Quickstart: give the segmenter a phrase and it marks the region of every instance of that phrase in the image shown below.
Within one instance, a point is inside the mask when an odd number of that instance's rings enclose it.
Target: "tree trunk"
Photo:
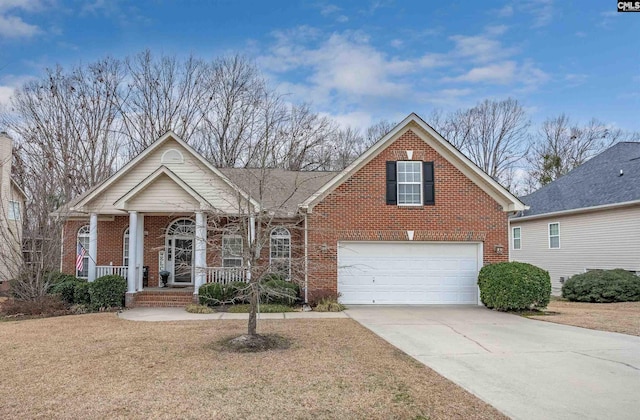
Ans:
[[[250,308],[248,326],[248,334],[253,336],[257,335],[257,311],[259,294],[259,290],[258,286],[255,281],[252,280],[250,284]]]

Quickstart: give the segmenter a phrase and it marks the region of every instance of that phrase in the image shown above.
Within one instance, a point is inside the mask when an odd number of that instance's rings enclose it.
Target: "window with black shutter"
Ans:
[[[434,162],[423,162],[423,191],[424,189],[423,198],[423,205],[434,205],[435,203],[434,175]]]
[[[397,166],[395,161],[386,161],[386,201],[387,205],[397,205],[397,171],[396,166]]]

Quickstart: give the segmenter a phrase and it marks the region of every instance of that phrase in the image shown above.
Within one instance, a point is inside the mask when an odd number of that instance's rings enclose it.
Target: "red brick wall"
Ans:
[[[414,241],[484,241],[484,264],[508,260],[508,234],[507,213],[503,211],[500,205],[416,135],[410,129],[313,208],[313,212],[308,217],[309,239],[309,294],[337,293],[337,242],[341,240],[386,241],[408,241],[406,230],[414,230]],[[435,206],[401,207],[386,204],[386,161],[407,160],[405,150],[413,150],[413,160],[434,161],[435,189]],[[496,244],[504,245],[504,253],[498,256],[493,249]]]
[[[123,241],[124,233],[129,224],[129,216],[116,216],[113,221],[98,221],[98,247],[97,265],[110,265],[119,266],[123,265]],[[144,229],[147,233],[144,238],[144,265],[150,266],[149,281],[149,287],[155,287],[159,285],[158,252],[165,249],[165,232],[168,226],[175,220],[182,217],[170,216],[144,216]],[[80,228],[89,223],[88,219],[84,221],[68,221],[65,226],[63,236],[62,273],[75,274],[76,243],[77,233]],[[303,262],[304,255],[302,226],[300,220],[282,221],[290,231],[292,236],[292,271],[296,280],[300,281],[304,274],[300,272]],[[207,256],[207,266],[222,267],[221,242],[221,235],[219,229],[213,229],[208,233]],[[269,237],[265,236],[265,245],[262,250],[259,264],[266,266],[269,262]],[[223,225],[227,221],[223,219],[219,224]]]

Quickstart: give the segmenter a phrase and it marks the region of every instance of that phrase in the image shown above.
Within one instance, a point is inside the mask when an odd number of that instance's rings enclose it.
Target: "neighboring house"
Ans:
[[[615,145],[563,176],[531,194],[520,198],[529,208],[510,219],[510,254],[512,260],[531,263],[549,271],[554,292],[558,294],[564,281],[572,275],[594,269],[609,269],[620,268],[640,274],[640,142],[623,142]]]
[[[13,140],[5,132],[0,132],[0,291],[8,291],[8,281],[15,277],[22,262],[22,253],[21,249],[22,239],[22,228],[25,199],[24,193],[11,176]]]
[[[240,252],[247,239],[231,233],[214,238],[208,225],[214,217],[223,224],[224,216],[258,210],[271,212],[278,221],[262,251],[262,257],[285,268],[303,287],[305,300],[331,293],[340,293],[343,303],[478,304],[477,274],[483,264],[508,260],[508,214],[525,209],[524,205],[451,145],[415,114],[410,115],[342,172],[297,172],[274,169],[264,171],[257,169],[217,169],[170,131],[112,176],[55,213],[68,219],[63,232],[62,270],[92,280],[106,273],[120,273],[128,278],[127,305],[135,305],[145,289],[159,286],[159,270],[170,271],[169,285],[191,285],[196,295],[200,284],[242,277]],[[88,251],[81,270],[75,270],[78,242]],[[290,269],[291,258],[303,259],[302,271]],[[142,271],[148,265],[148,286],[144,286]],[[190,252],[176,252],[177,246]]]

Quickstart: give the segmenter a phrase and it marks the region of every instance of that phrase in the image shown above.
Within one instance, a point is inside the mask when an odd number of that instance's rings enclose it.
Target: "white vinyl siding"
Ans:
[[[560,227],[559,223],[550,223],[549,226],[549,248],[552,249],[556,249],[560,248]]]
[[[423,179],[422,172],[422,162],[414,161],[397,161],[397,201],[398,205],[422,205],[422,200],[423,188],[422,183]]]
[[[176,149],[184,155],[184,163],[167,163],[163,164],[219,211],[232,213],[237,212],[238,200],[237,193],[174,140],[170,139],[144,159],[101,194],[85,206],[87,211],[97,211],[103,214],[122,214],[121,210],[116,209],[113,204],[161,166],[161,159],[164,153],[171,149]],[[190,212],[200,209],[200,203],[184,191],[177,191],[181,188],[167,177],[161,177],[154,182],[162,182],[157,186],[151,185],[134,198],[130,204],[130,208],[140,211],[165,211],[170,207],[172,211],[179,211]],[[175,193],[179,194],[176,198],[172,197]]]
[[[549,219],[527,220],[511,220],[511,224],[520,227],[523,240],[519,251],[510,255],[512,260],[530,263],[549,271],[555,295],[560,293],[560,277],[567,278],[575,274],[584,272],[588,268],[611,269],[620,268],[631,271],[640,271],[640,207],[630,207],[621,209],[606,210],[569,216],[553,217],[553,223],[560,223],[561,248],[549,249]]]
[[[516,250],[520,250],[521,248],[521,240],[522,242],[521,235],[521,228],[519,227],[513,227],[512,230],[512,249]]]

